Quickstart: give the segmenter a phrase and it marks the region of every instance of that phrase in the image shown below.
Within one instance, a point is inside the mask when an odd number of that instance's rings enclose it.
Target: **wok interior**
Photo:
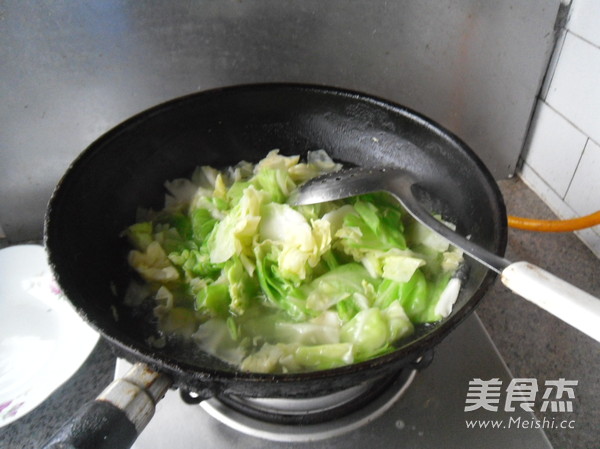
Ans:
[[[120,303],[131,274],[126,262],[127,244],[119,234],[134,221],[137,207],[160,209],[164,206],[164,181],[179,177],[188,177],[197,165],[228,166],[242,160],[257,161],[276,147],[284,154],[303,154],[310,150],[325,149],[334,159],[359,166],[399,166],[414,172],[424,187],[439,202],[436,207],[476,242],[495,252],[503,252],[506,234],[504,206],[495,182],[477,159],[463,144],[412,112],[367,97],[331,89],[301,86],[258,85],[210,91],[176,100],[136,116],[97,140],[74,163],[57,188],[49,207],[46,226],[46,246],[59,284],[78,310],[109,339],[151,360],[156,359],[170,366],[183,365],[204,372],[234,372],[231,368],[205,353],[154,349],[144,341],[154,330],[154,324],[143,321]],[[442,324],[419,331],[388,359],[409,354],[423,342],[429,346],[442,338],[471,310],[494,276],[478,265],[473,265],[452,313]]]

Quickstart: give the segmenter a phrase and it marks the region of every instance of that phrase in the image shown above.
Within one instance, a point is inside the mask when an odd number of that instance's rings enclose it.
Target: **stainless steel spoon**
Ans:
[[[426,210],[418,199],[415,191],[417,184],[411,173],[399,168],[352,168],[316,177],[303,185],[290,197],[289,204],[305,205],[337,200],[374,192],[388,192],[416,219],[424,225],[445,238],[474,259],[499,274],[504,285],[514,292],[600,342],[600,300],[537,266],[523,261],[513,263],[487,250],[454,231],[435,218],[430,211]]]

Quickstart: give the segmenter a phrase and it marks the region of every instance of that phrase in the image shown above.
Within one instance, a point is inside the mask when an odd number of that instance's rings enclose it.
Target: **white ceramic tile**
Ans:
[[[542,101],[538,101],[532,127],[531,135],[526,154],[526,162],[560,197],[564,197],[566,193],[586,143],[587,137]]]
[[[571,16],[570,16],[567,28],[585,39],[600,47],[600,1],[596,0],[574,0],[572,4]]]
[[[600,49],[576,36],[569,32],[566,37],[556,69],[545,101],[587,135],[596,141],[600,143]]]
[[[565,198],[566,203],[579,214],[584,215],[600,210],[600,145],[589,140],[584,151],[579,164]]]
[[[597,227],[590,228],[575,232],[575,235],[600,259],[600,233],[594,231]]]
[[[519,174],[521,178],[529,188],[535,192],[560,219],[569,219],[574,217],[577,215],[575,211],[567,205],[561,197],[547,184],[545,180],[538,175],[536,171],[531,168],[527,163],[524,163]],[[538,217],[530,217],[534,219]]]
[[[537,194],[560,219],[566,219],[573,218],[578,215],[575,211],[556,194],[534,170],[525,163],[521,169],[519,175],[523,182]],[[600,258],[600,232],[596,231],[598,227],[594,227],[575,232],[575,234],[596,256]]]

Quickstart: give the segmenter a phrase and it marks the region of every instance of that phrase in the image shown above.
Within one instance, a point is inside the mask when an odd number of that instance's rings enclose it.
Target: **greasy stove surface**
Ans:
[[[440,344],[429,367],[416,375],[410,387],[386,412],[366,425],[340,436],[309,442],[311,448],[350,448],[354,447],[391,448],[485,447],[489,449],[517,447],[532,449],[552,448],[543,431],[536,427],[533,415],[524,411],[516,404],[515,411],[505,412],[506,388],[511,380],[511,376],[478,318],[474,314]],[[135,449],[148,449],[168,447],[182,449],[209,447],[216,449],[223,448],[265,449],[272,448],[307,448],[306,442],[277,442],[248,435],[232,429],[213,418],[199,406],[190,406],[183,403],[176,392],[171,391],[158,406],[155,416],[134,445]],[[481,407],[473,411],[464,412],[470,382],[477,378],[485,380],[496,379],[503,382],[497,411],[489,411]],[[469,428],[467,422],[471,423],[488,422],[500,423],[498,429]],[[126,370],[124,364],[118,363],[118,371]]]

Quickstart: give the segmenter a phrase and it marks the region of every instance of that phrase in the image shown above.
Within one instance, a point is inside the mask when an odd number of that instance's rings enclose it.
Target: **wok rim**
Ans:
[[[61,200],[62,193],[67,187],[74,172],[102,149],[102,145],[137,123],[176,106],[195,100],[199,97],[208,97],[237,91],[284,90],[307,91],[356,99],[412,119],[453,143],[473,162],[497,201],[495,205],[500,213],[496,248],[489,249],[499,256],[504,256],[508,239],[508,229],[505,204],[499,187],[491,173],[474,151],[458,136],[430,118],[410,108],[375,95],[339,87],[315,84],[274,82],[276,83],[263,83],[239,84],[204,90],[173,98],[141,111],[114,126],[94,140],[73,160],[59,180],[50,197],[44,219],[44,232],[43,243],[47,253],[49,263],[58,284],[79,315],[117,349],[118,354],[133,362],[142,361],[154,369],[173,375],[177,384],[177,379],[182,373],[214,382],[243,381],[266,384],[274,382],[288,384],[324,380],[362,371],[369,372],[384,366],[397,364],[402,361],[411,362],[418,358],[445,338],[466,318],[472,313],[498,276],[494,271],[488,269],[476,290],[461,308],[447,318],[435,324],[435,329],[390,353],[365,361],[331,369],[298,373],[274,374],[247,372],[239,370],[228,371],[194,365],[176,359],[159,352],[153,352],[139,340],[129,336],[127,341],[113,335],[91,318],[84,307],[72,301],[69,296],[70,286],[61,284],[60,262],[53,251],[55,234],[52,228],[56,211],[56,203]]]

